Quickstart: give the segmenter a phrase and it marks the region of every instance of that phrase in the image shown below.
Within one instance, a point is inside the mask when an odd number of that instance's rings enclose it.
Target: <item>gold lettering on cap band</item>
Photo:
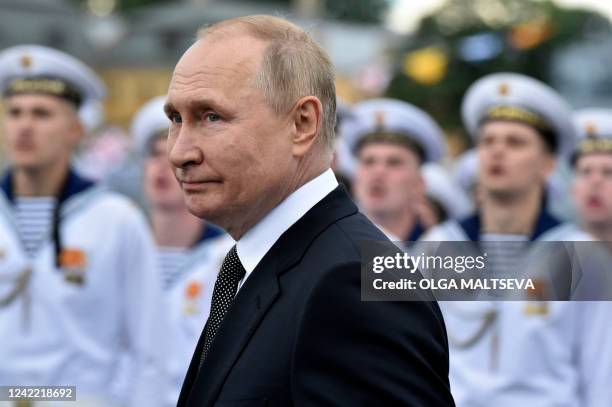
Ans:
[[[58,78],[39,77],[23,78],[23,77],[14,80],[4,89],[3,96],[6,97],[19,94],[45,94],[63,98],[79,107],[81,103],[82,99],[81,95],[78,89],[72,86],[70,83]]]
[[[61,96],[65,95],[68,87],[67,87],[66,83],[56,79],[17,79],[10,83],[7,89],[7,93],[11,94],[22,93],[46,93]]]
[[[588,138],[581,142],[577,151],[578,154],[600,153],[612,153],[612,138]]]
[[[524,109],[512,106],[497,106],[489,109],[484,119],[495,120],[507,120],[520,121],[536,128],[547,130],[551,129],[551,127],[547,121],[539,115]]]

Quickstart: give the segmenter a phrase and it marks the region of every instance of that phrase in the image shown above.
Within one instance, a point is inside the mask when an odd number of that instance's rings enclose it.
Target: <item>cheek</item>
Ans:
[[[612,179],[609,179],[604,182],[604,185],[602,189],[603,194],[603,198],[606,203],[606,206],[611,209],[612,209]]]
[[[355,175],[354,181],[352,187],[353,192],[358,200],[364,199],[366,189],[370,183],[370,178],[367,171],[358,169]]]
[[[68,151],[76,141],[71,139],[69,136],[69,129],[61,123],[51,121],[47,124],[39,123],[34,134],[35,134],[36,142],[43,147],[44,151],[50,154],[54,154],[59,151]]]
[[[533,179],[538,178],[540,173],[543,173],[543,159],[541,156],[530,151],[516,151],[508,155],[509,167],[511,174],[523,180],[526,179]]]
[[[572,194],[574,198],[574,199],[578,205],[582,205],[585,201],[587,195],[588,185],[587,187],[587,182],[583,180],[576,180],[572,188]]]
[[[143,180],[145,184],[145,186],[150,184],[152,181],[155,175],[155,168],[153,164],[151,163],[146,163],[143,170]]]

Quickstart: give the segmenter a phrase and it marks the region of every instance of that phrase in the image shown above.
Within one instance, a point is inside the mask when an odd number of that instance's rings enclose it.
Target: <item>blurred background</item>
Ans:
[[[425,109],[442,125],[448,135],[451,157],[470,147],[460,123],[459,108],[463,93],[473,81],[488,73],[500,71],[521,72],[545,81],[560,91],[574,107],[612,105],[612,76],[606,71],[612,62],[612,34],[609,18],[612,14],[612,2],[601,0],[337,0],[274,0],[262,1],[222,0],[0,0],[0,48],[26,43],[42,44],[60,49],[79,57],[99,72],[109,88],[104,117],[92,113],[90,137],[106,136],[96,150],[110,156],[123,148],[121,137],[127,138],[127,132],[132,115],[148,98],[165,93],[173,66],[192,41],[198,28],[205,24],[241,15],[266,13],[284,16],[309,29],[331,55],[337,69],[338,94],[347,103],[374,96],[389,96],[405,100]]]

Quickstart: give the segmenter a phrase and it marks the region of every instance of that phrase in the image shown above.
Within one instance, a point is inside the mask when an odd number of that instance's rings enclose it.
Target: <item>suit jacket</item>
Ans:
[[[178,407],[191,406],[393,406],[398,405],[420,407],[454,406],[448,383],[448,346],[443,318],[435,301],[411,302],[362,302],[360,287],[361,260],[359,242],[367,240],[387,241],[386,237],[364,216],[359,212],[342,187],[338,187],[316,205],[280,237],[239,290],[217,333],[202,369],[197,373],[203,343],[201,338],[195,351],[178,400]]]

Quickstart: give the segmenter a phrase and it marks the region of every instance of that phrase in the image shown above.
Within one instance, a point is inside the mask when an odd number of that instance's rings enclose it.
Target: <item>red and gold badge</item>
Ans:
[[[203,290],[202,282],[197,281],[193,280],[188,283],[185,289],[185,300],[186,298],[184,309],[185,314],[191,315],[197,312],[197,301],[201,294]]]
[[[64,248],[59,255],[59,265],[64,271],[65,280],[72,283],[79,284],[83,284],[84,282],[85,273],[87,262],[87,258],[86,254],[83,250],[74,248]]]

